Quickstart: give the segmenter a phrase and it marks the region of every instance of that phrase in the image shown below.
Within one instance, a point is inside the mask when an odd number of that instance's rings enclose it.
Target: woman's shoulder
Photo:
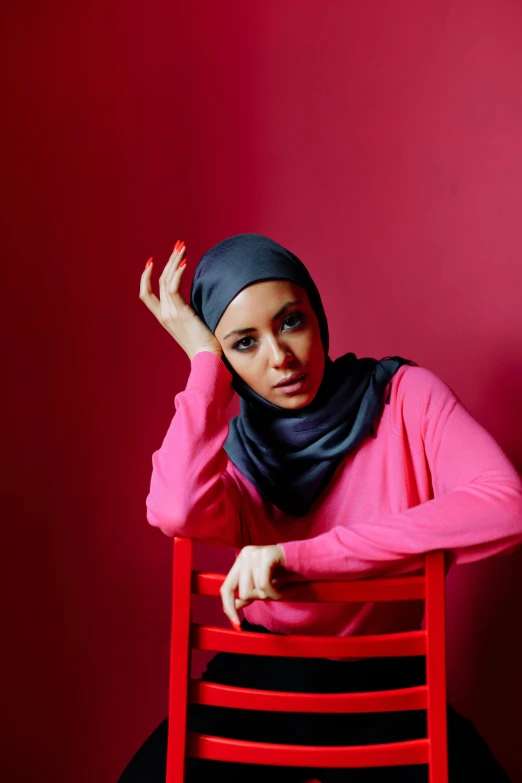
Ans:
[[[462,403],[453,388],[442,378],[438,374],[426,367],[411,365],[402,365],[389,382],[386,392],[386,397],[389,401],[391,412],[397,417],[402,419],[427,415],[432,411]]]

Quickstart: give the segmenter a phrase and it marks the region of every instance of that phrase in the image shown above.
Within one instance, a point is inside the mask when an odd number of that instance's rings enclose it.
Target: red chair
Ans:
[[[171,639],[168,746],[166,783],[183,783],[185,760],[187,756],[233,762],[298,767],[366,767],[428,764],[430,783],[448,783],[447,761],[444,552],[426,554],[424,575],[385,578],[372,578],[354,581],[320,581],[298,582],[282,587],[286,600],[339,602],[425,600],[425,630],[369,636],[338,637],[322,636],[266,635],[191,623],[191,594],[218,596],[225,574],[192,571],[192,540],[176,536],[174,541],[172,634]],[[310,694],[246,689],[190,679],[190,649],[291,657],[335,657],[426,656],[427,685],[379,692],[328,694]],[[427,710],[428,738],[400,742],[362,746],[306,746],[253,742],[187,732],[186,720],[189,703],[260,710],[328,713]]]

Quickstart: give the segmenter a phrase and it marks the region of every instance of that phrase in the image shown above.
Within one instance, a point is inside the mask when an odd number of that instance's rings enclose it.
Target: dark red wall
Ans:
[[[154,254],[159,272],[177,238],[185,239],[191,267],[208,246],[233,233],[258,230],[289,246],[308,265],[322,292],[331,327],[333,357],[351,349],[361,356],[406,355],[442,376],[522,468],[522,316],[520,306],[522,282],[522,6],[517,0],[376,2],[70,3],[59,1],[3,4],[3,148],[7,203],[3,217],[3,311],[8,317],[7,344],[13,349],[3,386],[8,392],[3,498],[8,610],[5,641],[9,740],[1,761],[4,780],[112,783],[133,751],[166,713],[171,542],[146,524],[145,509],[153,451],[158,447],[173,414],[173,396],[185,386],[189,365],[185,356],[137,298],[144,260]],[[474,720],[515,781],[522,781],[519,735],[522,691],[520,611],[522,555],[457,568],[449,575],[449,695],[456,707]],[[228,567],[232,560],[199,547],[199,563]]]

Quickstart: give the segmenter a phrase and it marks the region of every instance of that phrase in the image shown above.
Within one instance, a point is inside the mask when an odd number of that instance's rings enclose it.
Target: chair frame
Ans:
[[[336,637],[326,636],[264,635],[191,623],[191,595],[219,596],[225,574],[193,571],[193,541],[176,535],[174,543],[167,766],[166,783],[183,783],[187,756],[232,762],[299,767],[366,767],[428,764],[429,783],[448,783],[447,732],[444,551],[430,552],[425,555],[425,566],[423,575],[360,579],[349,581],[319,581],[297,582],[283,587],[284,600],[341,602],[425,600],[425,626],[424,630],[369,636]],[[299,657],[368,657],[426,655],[426,685],[410,688],[377,692],[326,694],[288,693],[227,686],[190,678],[191,649]],[[246,741],[187,732],[187,716],[190,703],[261,710],[300,712],[370,712],[427,709],[427,738],[362,746],[305,746]]]

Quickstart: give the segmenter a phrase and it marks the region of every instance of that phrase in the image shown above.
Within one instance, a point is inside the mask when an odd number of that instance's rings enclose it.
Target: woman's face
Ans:
[[[289,281],[281,280],[270,280],[253,284],[242,290],[227,307],[215,330],[215,335],[221,345],[226,358],[242,380],[261,396],[281,408],[294,409],[304,407],[314,399],[322,380],[325,364],[325,356],[317,318],[310,304],[305,289]],[[297,383],[278,386],[281,381],[286,380],[295,375]]]

